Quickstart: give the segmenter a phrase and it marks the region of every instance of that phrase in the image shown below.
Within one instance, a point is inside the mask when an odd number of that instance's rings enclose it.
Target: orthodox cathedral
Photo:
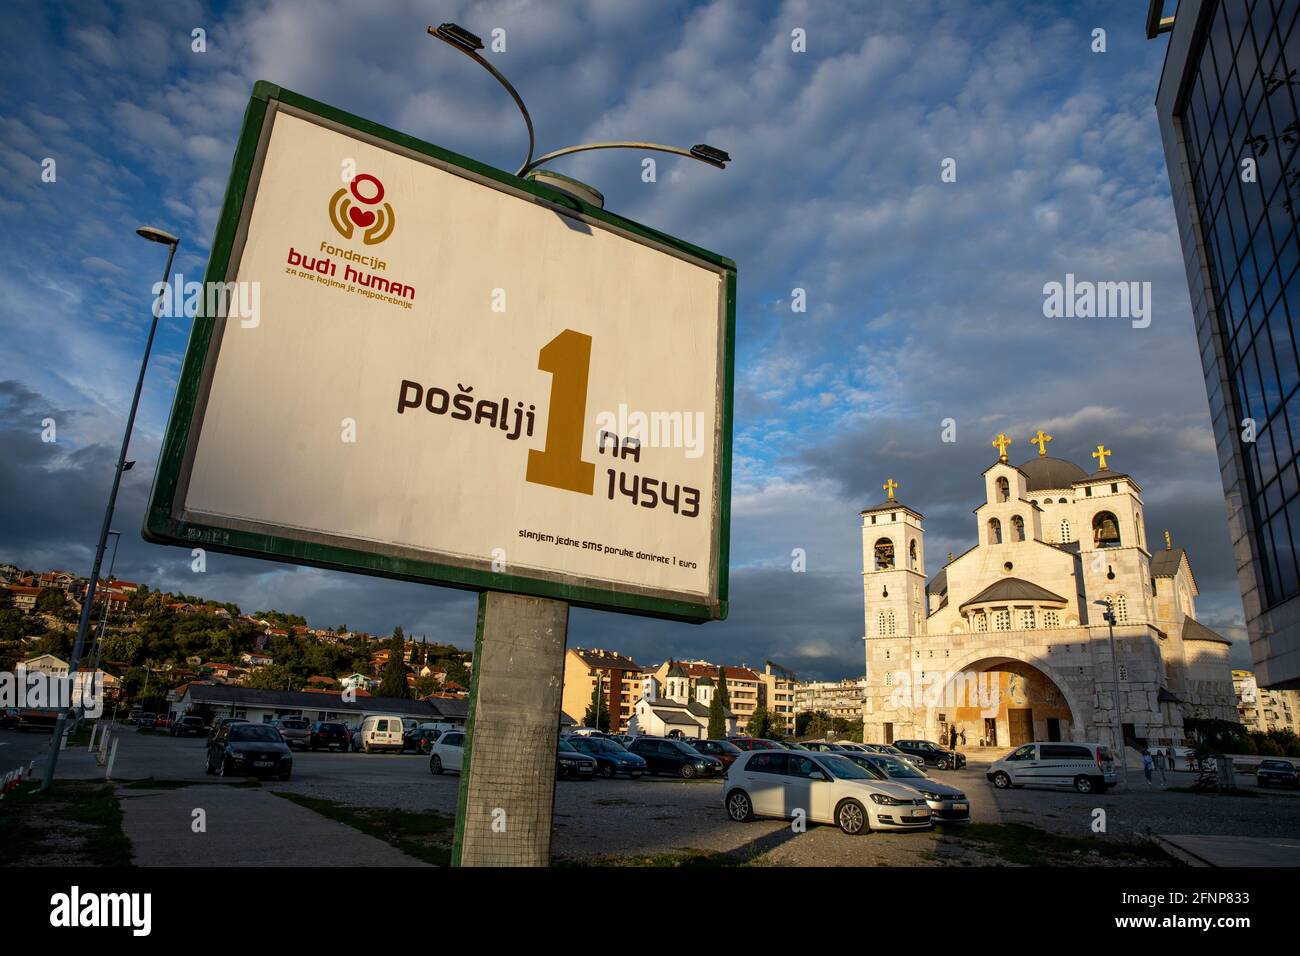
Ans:
[[[862,511],[867,688],[864,701],[864,740],[888,742],[905,738],[945,739],[954,727],[969,746],[1013,746],[1033,740],[1082,740],[1142,747],[1184,743],[1184,718],[1237,719],[1229,659],[1229,641],[1195,620],[1197,587],[1186,551],[1172,546],[1169,535],[1152,551],[1144,526],[1141,486],[1132,477],[1109,467],[1110,450],[1098,445],[1094,472],[1046,454],[1051,437],[1040,430],[1032,440],[1039,454],[1017,467],[1007,459],[1011,439],[1000,433],[992,443],[1000,456],[983,474],[983,500],[975,510],[977,544],[947,561],[927,583],[923,515],[897,500],[892,478],[883,485],[888,500]]]

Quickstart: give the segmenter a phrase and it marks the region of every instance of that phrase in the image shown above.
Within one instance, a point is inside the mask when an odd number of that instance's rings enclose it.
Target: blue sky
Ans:
[[[615,137],[722,146],[735,160],[725,172],[664,156],[656,183],[642,183],[639,153],[586,154],[554,165],[602,189],[608,208],[736,259],[739,288],[731,619],[701,627],[575,610],[569,643],[619,649],[647,663],[688,655],[759,665],[768,657],[815,678],[862,673],[861,508],[878,500],[886,476],[900,481],[899,497],[926,517],[931,574],[944,553],[969,548],[991,436],[1007,430],[1016,463],[1035,453],[1027,439],[1041,426],[1056,437],[1050,452],[1085,464],[1098,441],[1143,485],[1151,541],[1166,527],[1191,554],[1203,621],[1235,640],[1234,661],[1246,664],[1242,618],[1180,253],[1152,102],[1166,42],[1145,40],[1141,3],[857,2],[280,2],[263,3],[10,4],[0,35],[0,213],[17,225],[0,237],[0,560],[86,572],[148,321],[149,288],[162,270],[162,249],[134,237],[135,226],[149,221],[183,237],[176,269],[196,280],[202,272],[243,111],[254,81],[262,78],[510,170],[526,146],[516,107],[483,71],[424,34],[426,24],[453,20],[484,36],[503,27],[508,49],[488,54],[522,91],[536,122],[539,150]],[[144,544],[137,532],[188,331],[184,322],[167,321],[155,350],[115,526],[125,531],[118,571],[154,586],[305,613],[313,624],[414,632],[468,646],[474,630],[472,594],[211,554],[205,575],[190,573],[188,552]],[[1153,322],[1044,318],[1042,286],[1070,273],[1084,279],[1152,282]],[[58,422],[58,442],[40,442],[41,420]],[[958,442],[940,442],[942,419],[956,419]],[[957,182],[940,182],[943,159],[956,159]],[[807,573],[791,572],[792,549],[806,550]],[[807,312],[790,310],[793,288],[806,289]],[[57,181],[41,182],[43,159],[56,160]],[[806,31],[807,53],[790,49],[794,29]],[[1106,30],[1106,52],[1091,51],[1096,28]],[[205,30],[206,52],[192,51],[193,30]]]

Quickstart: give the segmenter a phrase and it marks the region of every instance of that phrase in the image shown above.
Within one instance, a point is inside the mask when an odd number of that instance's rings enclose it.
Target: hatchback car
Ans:
[[[843,755],[878,777],[908,787],[926,799],[934,822],[966,823],[970,821],[970,806],[966,794],[958,789],[935,780],[907,760],[886,754],[850,751]]]
[[[590,757],[595,761],[597,772],[608,778],[622,774],[634,779],[639,779],[647,770],[646,760],[610,738],[589,736],[585,737],[570,736],[562,739],[577,751]]]
[[[630,752],[644,759],[647,766],[647,772],[673,775],[688,779],[704,776],[717,776],[723,772],[723,765],[718,759],[702,754],[685,742],[676,739],[639,737],[629,747]]]
[[[744,752],[729,741],[721,739],[693,740],[690,745],[700,753],[714,757],[723,763],[724,768],[729,766]]]
[[[897,740],[893,742],[893,746],[905,754],[921,758],[925,765],[932,766],[942,770],[953,768],[960,768],[966,765],[966,756],[927,740],[913,740]]]
[[[293,716],[279,718],[271,723],[279,730],[286,744],[291,748],[296,746],[306,749],[309,745],[311,724],[306,718]]]
[[[775,750],[788,749],[775,741],[763,738],[743,737],[730,737],[727,741],[742,751],[765,750]]]
[[[333,749],[337,748],[340,752],[345,752],[350,748],[351,732],[347,725],[341,722],[317,721],[310,725],[308,732],[307,745],[309,750],[313,751]]]
[[[807,821],[837,825],[845,834],[854,835],[874,829],[925,829],[931,825],[931,811],[926,800],[913,791],[894,782],[880,779],[844,755],[837,753],[774,751],[752,751],[743,755],[729,768],[723,787],[723,806],[731,820],[744,823],[758,816],[793,818],[802,815]]]
[[[592,756],[578,749],[570,739],[560,738],[557,749],[557,778],[592,779],[595,775],[597,768],[597,760]]]
[[[804,750],[822,752],[842,752],[848,749],[839,744],[823,740],[815,740],[813,741],[800,741],[799,743]]]
[[[282,781],[290,779],[293,758],[292,753],[281,737],[277,729],[269,725],[240,721],[226,724],[208,743],[205,770],[208,774],[254,776],[275,776]]]
[[[201,717],[193,716],[183,716],[173,722],[169,731],[170,735],[178,737],[187,736],[204,736],[208,730]]]
[[[1298,784],[1298,776],[1296,766],[1289,761],[1277,759],[1264,759],[1259,765],[1257,771],[1257,786],[1262,787],[1276,786],[1296,788]]]
[[[465,736],[465,731],[449,731],[442,734],[430,747],[429,769],[432,774],[440,774],[447,770],[461,772],[463,760]]]

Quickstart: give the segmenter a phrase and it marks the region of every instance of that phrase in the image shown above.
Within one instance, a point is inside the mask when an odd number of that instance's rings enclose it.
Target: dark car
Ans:
[[[703,776],[718,776],[724,771],[720,760],[700,753],[687,743],[676,739],[639,737],[630,744],[629,751],[646,760],[647,772],[673,775],[688,779]]]
[[[157,718],[157,715],[152,712],[144,712],[138,715],[137,722],[138,729],[154,729]]]
[[[186,736],[204,736],[207,732],[207,728],[202,719],[196,716],[183,716],[174,721],[170,728],[170,734],[177,737]]]
[[[700,753],[716,758],[723,764],[724,768],[730,767],[744,751],[729,741],[720,739],[693,740],[690,745]]]
[[[969,802],[965,793],[954,787],[937,781],[905,759],[888,754],[847,750],[839,755],[853,761],[879,779],[891,781],[907,787],[925,798],[930,809],[932,822],[970,822]]]
[[[763,750],[778,750],[787,749],[781,744],[769,739],[748,737],[730,737],[727,741],[742,751]]]
[[[1295,765],[1288,761],[1276,759],[1265,759],[1260,764],[1257,770],[1257,783],[1259,787],[1276,786],[1295,788],[1300,784],[1300,779]]]
[[[0,709],[0,727],[6,728],[12,728],[18,725],[19,710],[15,707],[5,707]]]
[[[310,723],[307,719],[300,716],[286,716],[276,719],[272,724],[277,728],[286,744],[291,747],[297,746],[306,749],[309,745],[309,733]]]
[[[893,746],[906,755],[920,758],[928,766],[933,766],[939,769],[960,768],[966,765],[966,756],[927,740],[897,740],[893,741]]]
[[[274,776],[281,780],[290,780],[293,757],[290,749],[276,728],[267,724],[254,724],[247,721],[229,722],[209,741],[205,769],[206,773],[224,776]]]
[[[633,779],[639,779],[646,771],[646,762],[642,757],[630,752],[626,747],[610,738],[589,736],[570,736],[563,739],[574,749],[593,758],[600,773],[609,779],[619,774],[625,774]]]
[[[346,752],[350,746],[351,734],[348,726],[340,722],[317,721],[311,724],[308,732],[307,745],[310,751],[324,750],[337,748],[340,752]]]
[[[426,724],[421,724],[404,731],[402,753],[413,751],[420,754],[430,753],[430,747],[446,729]]]
[[[573,747],[568,738],[561,738],[558,743],[557,756],[557,778],[566,778],[590,779],[594,777],[597,767],[597,759]]]
[[[244,718],[229,716],[221,716],[214,719],[208,729],[208,733],[210,738],[214,737],[226,726],[232,723],[243,722],[248,721]]]

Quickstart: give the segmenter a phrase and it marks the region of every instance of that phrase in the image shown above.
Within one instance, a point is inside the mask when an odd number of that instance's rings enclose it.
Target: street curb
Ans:
[[[1188,866],[1203,868],[1214,868],[1215,864],[1173,843],[1169,840],[1157,834],[1151,833],[1150,838],[1166,852]]]

